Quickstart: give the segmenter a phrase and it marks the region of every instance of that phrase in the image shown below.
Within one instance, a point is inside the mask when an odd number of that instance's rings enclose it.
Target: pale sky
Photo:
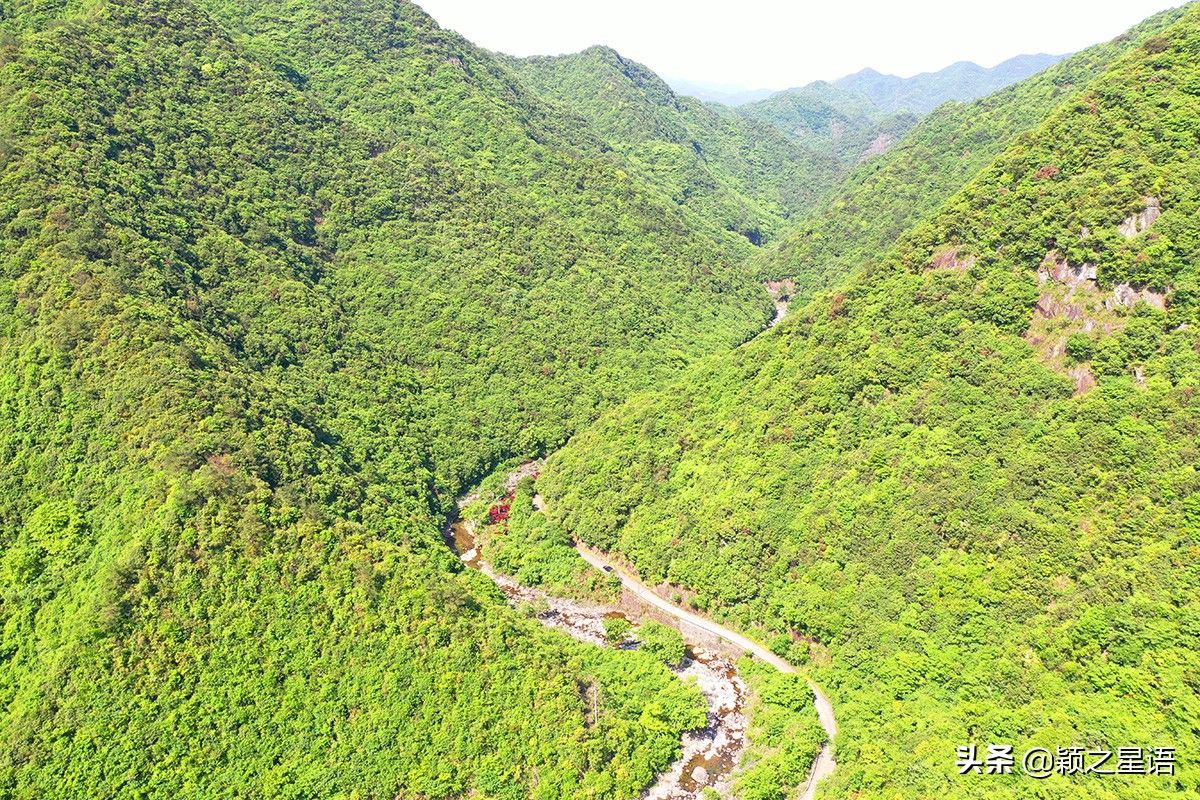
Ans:
[[[1021,53],[1068,53],[1111,38],[1156,12],[1183,4],[1180,0],[836,0],[782,2],[765,0],[520,0],[416,0],[443,26],[457,31],[482,47],[520,56],[574,52],[595,44],[608,45],[667,77],[750,88],[782,89],[820,79],[834,79],[868,66],[905,77],[967,59],[989,67]]]

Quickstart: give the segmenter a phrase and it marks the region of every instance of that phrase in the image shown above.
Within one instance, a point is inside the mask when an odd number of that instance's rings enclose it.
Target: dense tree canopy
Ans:
[[[704,723],[700,693],[667,670],[681,656],[678,635],[643,625],[641,651],[582,645],[512,609],[489,579],[462,566],[440,539],[457,497],[483,476],[577,438],[536,485],[553,496],[555,517],[533,512],[533,486],[519,485],[486,552],[504,572],[559,592],[611,598],[613,582],[581,566],[569,536],[624,551],[646,574],[693,588],[696,606],[751,630],[829,683],[846,725],[831,793],[974,794],[947,776],[947,747],[967,738],[1195,745],[1197,312],[1196,11],[1173,13],[988,103],[949,109],[912,133],[914,146],[859,168],[820,219],[848,245],[807,251],[812,225],[789,238],[775,269],[753,247],[830,187],[837,154],[810,152],[763,125],[668,94],[645,69],[600,49],[553,64],[514,62],[477,49],[404,0],[17,0],[0,5],[0,719],[0,797],[635,798],[678,753],[681,732]],[[799,783],[822,739],[801,681],[743,664],[753,690],[751,748],[737,785],[744,798],[780,798]],[[793,274],[807,292],[869,265],[863,276],[746,346],[772,313],[759,279]],[[1188,767],[1176,779],[1046,783],[1064,796],[1152,797],[1197,785]],[[567,111],[567,100],[599,78],[625,103]],[[909,189],[932,174],[931,190],[914,203]]]
[[[672,388],[644,395],[611,412],[550,459],[538,485],[561,523],[588,542],[625,553],[651,581],[667,580],[696,592],[694,605],[767,639],[779,633],[809,641],[814,672],[833,694],[842,729],[829,796],[1151,798],[1198,791],[1200,772],[1185,763],[1174,776],[957,776],[954,747],[971,742],[1050,747],[1198,747],[1200,477],[1196,470],[1200,393],[1200,308],[1196,293],[1200,255],[1200,8],[1192,7],[1072,95],[1045,121],[1010,145],[961,191],[839,292],[821,295],[766,336],[696,365]],[[1069,342],[1082,382],[1047,344]],[[1059,289],[1071,288],[1070,307],[1053,305]]]
[[[0,57],[0,254],[0,454],[0,694],[4,708],[0,793],[7,797],[448,796],[633,797],[669,762],[700,709],[699,698],[648,655],[584,648],[510,611],[490,582],[464,571],[438,539],[441,514],[465,481],[500,458],[549,446],[635,387],[648,385],[697,354],[743,340],[770,312],[765,293],[737,269],[748,243],[687,216],[576,123],[560,120],[495,62],[403,2],[229,4],[170,0],[69,1],[5,6]],[[579,687],[596,684],[605,699],[598,719],[586,717]]]
[[[781,234],[790,218],[813,207],[834,183],[840,171],[837,154],[827,141],[804,143],[776,129],[771,120],[675,94],[655,73],[608,48],[594,47],[574,55],[507,59],[510,69],[541,94],[560,106],[565,114],[579,116],[608,143],[621,152],[646,180],[663,188],[682,207],[758,244]]]
[[[802,215],[784,237],[756,259],[763,278],[795,278],[800,295],[834,287],[887,250],[906,230],[930,214],[1002,152],[1015,137],[1037,126],[1056,105],[1075,95],[1117,57],[1168,26],[1180,17],[1181,11],[1173,10],[1157,15],[1114,40],[1087,49],[1019,83],[970,104],[948,103],[924,118],[895,147],[855,168],[824,203]]]

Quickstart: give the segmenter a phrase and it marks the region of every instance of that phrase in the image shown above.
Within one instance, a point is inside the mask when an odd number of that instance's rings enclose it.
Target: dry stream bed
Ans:
[[[682,754],[642,796],[645,800],[698,800],[705,788],[712,788],[724,796],[730,796],[732,775],[746,746],[748,688],[732,660],[713,647],[689,641],[685,660],[673,672],[683,679],[691,678],[704,695],[707,706],[707,725],[702,729],[685,732],[682,738]],[[628,595],[620,608],[557,597],[535,588],[522,585],[508,577],[497,573],[481,558],[472,522],[458,521],[450,526],[447,537],[461,561],[491,578],[515,607],[525,604],[538,610],[536,616],[542,624],[561,630],[580,641],[602,647],[609,646],[603,626],[605,617],[618,616],[639,618],[653,615],[652,610]]]
[[[728,629],[667,602],[621,568],[608,563],[604,557],[577,542],[575,546],[581,557],[595,568],[616,573],[622,584],[620,608],[558,597],[499,574],[481,556],[473,522],[458,519],[446,529],[447,542],[466,565],[485,574],[498,585],[513,607],[529,605],[543,625],[564,631],[577,640],[601,647],[610,647],[604,628],[605,617],[622,616],[634,623],[649,617],[679,629],[687,643],[686,658],[674,671],[681,679],[692,678],[707,700],[707,723],[704,728],[683,733],[680,756],[642,795],[642,800],[698,800],[709,787],[723,797],[732,797],[732,779],[747,745],[748,686],[728,653],[751,653],[784,672],[795,672],[795,668],[765,648]],[[819,781],[836,768],[830,743],[825,743],[800,790],[800,800],[812,800]],[[831,742],[838,729],[828,698],[810,681],[818,716]],[[506,488],[511,494],[520,480],[537,473],[541,462],[528,462],[507,476]],[[477,491],[459,500],[460,509],[479,498]],[[533,498],[538,511],[545,511],[540,497]]]

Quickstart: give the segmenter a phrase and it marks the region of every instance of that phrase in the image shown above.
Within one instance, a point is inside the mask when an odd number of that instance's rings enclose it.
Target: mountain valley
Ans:
[[[1071,56],[1022,56],[988,71],[964,64],[905,80],[868,71],[731,106],[691,98],[611,47],[520,59],[478,47],[406,0],[17,0],[0,6],[0,579],[0,798],[654,799],[1031,798],[1150,800],[1200,792],[1200,604],[1200,5],[1186,4]],[[1179,766],[1161,774],[960,774],[956,749],[992,745],[1179,750]]]

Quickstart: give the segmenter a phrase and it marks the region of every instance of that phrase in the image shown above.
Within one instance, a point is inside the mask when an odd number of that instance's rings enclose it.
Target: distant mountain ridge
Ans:
[[[818,80],[796,87],[775,91],[675,78],[664,79],[676,93],[696,98],[707,103],[715,103],[740,108],[789,94],[816,91],[832,86],[867,98],[884,113],[910,112],[922,115],[951,100],[966,102],[978,99],[1033,75],[1061,61],[1070,54],[1055,55],[1040,53],[1016,55],[989,69],[971,61],[958,61],[934,72],[925,72],[906,78],[880,72],[870,67],[832,81]]]
[[[736,110],[675,93],[670,85],[646,66],[625,57],[610,47],[594,46],[573,54],[519,58],[495,54],[519,80],[568,117],[574,117],[623,155],[644,180],[662,189],[682,208],[710,220],[756,244],[779,235],[793,216],[809,210],[838,179],[841,169],[823,142],[809,143],[782,130],[770,120],[745,117]]]
[[[570,55],[520,57],[491,53],[521,82],[567,117],[573,118],[627,158],[642,179],[666,192],[679,205],[758,245],[781,235],[788,220],[811,210],[842,174],[898,143],[928,109],[947,99],[973,99],[1027,77],[1060,57],[1043,55],[1019,56],[990,69],[965,62],[905,80],[867,69],[834,82],[820,81],[772,94],[726,86],[665,79],[643,65],[606,46],[594,46]],[[726,98],[731,104],[701,101]]]
[[[1062,60],[1063,56],[1039,54],[1017,56],[989,69],[970,62],[959,62],[936,72],[924,73],[908,78],[886,75],[869,68],[832,82],[816,81],[737,106],[733,111],[745,119],[772,126],[785,135],[811,148],[831,153],[845,169],[882,152],[898,142],[919,119],[949,101],[970,102],[994,93],[1035,74]]]
[[[778,93],[760,101],[740,106],[733,111],[745,119],[772,126],[788,137],[815,149],[831,153],[846,170],[862,160],[883,151],[900,139],[919,119],[911,112],[885,112],[866,95],[844,89],[825,81],[817,81],[800,88]]]
[[[863,95],[868,98],[883,111],[892,113],[906,111],[922,114],[928,113],[944,103],[953,100],[966,102],[977,99],[1035,74],[1064,59],[1067,55],[1027,54],[1011,58],[991,68],[986,68],[972,62],[960,61],[934,72],[923,73],[907,78],[884,74],[869,68],[834,81],[833,86]]]

